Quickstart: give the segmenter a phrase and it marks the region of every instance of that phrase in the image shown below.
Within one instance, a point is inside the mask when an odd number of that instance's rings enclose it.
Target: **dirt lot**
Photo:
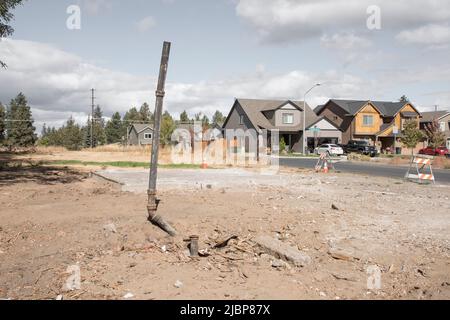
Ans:
[[[128,292],[131,299],[422,299],[450,299],[450,186],[421,186],[396,180],[341,174],[319,175],[303,171],[285,171],[273,179],[284,183],[243,184],[239,186],[185,188],[170,184],[161,186],[159,212],[176,227],[180,235],[172,239],[146,221],[146,194],[122,192],[117,185],[89,177],[88,172],[73,168],[20,167],[0,169],[0,299],[54,299],[61,293],[65,299],[123,299]],[[312,263],[304,267],[296,267],[279,261],[263,252],[253,241],[258,234],[277,238],[310,256]],[[62,288],[69,276],[66,272],[69,265],[79,265],[81,272],[81,290],[63,292]],[[193,234],[200,235],[200,249],[208,249],[209,257],[188,258],[185,238]],[[367,268],[376,265],[381,271],[382,290],[367,290]],[[239,237],[221,249],[210,248],[233,235]]]

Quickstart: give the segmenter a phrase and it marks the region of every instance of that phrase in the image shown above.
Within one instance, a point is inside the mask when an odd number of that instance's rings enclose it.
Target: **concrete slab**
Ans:
[[[187,190],[231,188],[236,189],[241,188],[245,189],[262,185],[281,186],[285,186],[288,182],[289,175],[265,175],[253,171],[241,169],[211,169],[207,170],[191,169],[162,169],[158,171],[158,190],[184,189]],[[115,170],[109,169],[95,172],[95,174],[109,180],[116,181],[122,185],[122,191],[129,192],[142,193],[147,192],[149,172],[148,170]]]

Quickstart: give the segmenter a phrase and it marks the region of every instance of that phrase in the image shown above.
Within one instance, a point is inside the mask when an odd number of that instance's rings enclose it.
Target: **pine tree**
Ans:
[[[14,30],[9,24],[13,20],[14,16],[11,11],[17,6],[22,3],[23,0],[1,0],[0,5],[0,40],[9,36],[13,34]],[[7,66],[0,58],[0,67],[6,68]]]
[[[120,113],[116,112],[112,117],[110,121],[107,122],[105,130],[106,138],[107,143],[110,144],[121,142],[123,137],[124,137],[123,132],[123,126],[121,117]]]
[[[33,125],[34,121],[32,118],[32,114],[29,106],[25,96],[21,92],[16,98],[11,101],[9,110],[8,115],[9,124],[7,126],[7,135],[8,143],[10,147],[29,147],[34,145],[37,139],[35,132],[35,128]]]
[[[99,105],[94,110],[94,124],[93,128],[94,140],[94,147],[95,147],[106,144],[105,123],[103,117],[103,113]]]
[[[188,115],[186,111],[183,111],[180,115],[180,122],[183,123],[188,123],[190,120]]]
[[[62,140],[62,146],[63,146],[69,150],[80,150],[83,144],[83,134],[81,129],[79,125],[75,123],[74,118],[70,117],[64,126],[60,129]]]
[[[409,101],[408,97],[405,95],[403,95],[399,100],[399,102],[406,103],[410,102]]]
[[[201,120],[202,124],[202,126],[204,129],[205,130],[209,128],[210,126],[210,122],[209,118],[205,115],[204,115]]]
[[[165,111],[163,115],[162,114],[161,129],[161,134],[160,143],[164,146],[170,144],[172,135],[176,127],[175,123],[172,117],[168,111]]]
[[[5,141],[6,123],[6,110],[0,101],[0,146],[3,145],[4,141]]]
[[[88,118],[86,125],[83,127],[82,128],[83,140],[83,144],[85,148],[91,148],[91,139],[92,125],[91,118],[89,115]],[[96,144],[95,140],[94,142],[93,140],[93,146],[97,145]]]
[[[139,112],[140,116],[140,120],[145,123],[149,123],[153,121],[154,117],[150,109],[149,105],[145,102],[141,107]]]
[[[221,126],[224,124],[225,120],[225,118],[223,114],[218,110],[217,110],[213,116],[212,120],[213,124],[217,124]]]

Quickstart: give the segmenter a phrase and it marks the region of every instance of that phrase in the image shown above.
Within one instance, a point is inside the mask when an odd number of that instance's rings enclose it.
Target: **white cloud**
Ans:
[[[85,11],[90,15],[97,15],[102,12],[109,10],[112,8],[112,1],[110,0],[83,0],[82,5],[83,10],[87,10]]]
[[[156,20],[151,16],[147,16],[136,23],[136,28],[141,32],[146,32],[150,30],[156,26]]]
[[[238,0],[236,14],[256,29],[262,40],[270,42],[286,42],[305,39],[323,34],[330,31],[339,32],[346,30],[363,30],[367,31],[366,24],[368,16],[366,10],[370,5],[378,5],[381,9],[382,29],[388,29],[401,30],[407,27],[425,25],[423,24],[444,22],[450,20],[450,0],[398,0],[394,1],[388,0]]]
[[[450,43],[450,27],[448,24],[442,25],[434,24],[430,24],[415,29],[409,30],[405,30],[401,32],[396,36],[398,40],[404,43],[432,46],[439,46],[446,45]]]
[[[342,33],[337,33],[332,35],[324,34],[321,38],[321,43],[324,47],[341,50],[349,50],[362,49],[370,47],[373,43],[369,40],[364,38],[348,32],[344,32]]]
[[[97,88],[97,101],[103,110],[106,117],[117,111],[123,113],[133,106],[139,106],[146,100],[151,106],[154,102],[154,94],[156,83],[156,77],[143,77],[101,68],[87,62],[75,55],[65,52],[47,44],[8,39],[0,43],[0,56],[9,64],[9,69],[0,72],[0,101],[5,103],[22,91],[27,97],[32,108],[38,126],[44,124],[60,126],[71,114],[79,123],[84,124],[90,111],[90,88]],[[227,114],[235,97],[248,98],[264,98],[301,99],[304,91],[313,83],[325,81],[326,85],[311,96],[308,102],[312,105],[323,103],[326,97],[360,98],[369,97],[369,90],[376,90],[374,84],[354,76],[333,71],[317,73],[313,73],[297,70],[282,74],[270,74],[266,72],[257,72],[247,75],[240,75],[220,81],[203,81],[195,83],[176,83],[169,80],[166,90],[167,94],[165,106],[172,114],[177,115],[186,109],[191,114],[202,112],[210,116],[218,109]]]

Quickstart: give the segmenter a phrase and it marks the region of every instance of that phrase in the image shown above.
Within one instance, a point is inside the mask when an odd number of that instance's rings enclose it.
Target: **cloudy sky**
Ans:
[[[97,88],[98,102],[108,117],[115,111],[123,112],[146,101],[152,105],[163,40],[172,41],[172,51],[168,77],[166,107],[176,116],[185,109],[192,115],[200,111],[210,116],[217,109],[227,114],[235,98],[258,98],[302,99],[304,92],[317,82],[324,83],[309,95],[307,102],[314,107],[332,98],[365,99],[395,101],[405,93],[421,111],[433,110],[435,105],[450,110],[450,1],[445,0],[130,0],[29,0],[15,11],[14,37],[0,41],[0,57],[10,68],[0,71],[0,102],[7,103],[21,90],[28,97],[38,128],[44,123],[59,126],[71,115],[80,122],[85,122],[90,109],[90,88]],[[81,30],[67,29],[67,7],[77,5],[81,10]],[[381,20],[376,20],[378,9]]]

